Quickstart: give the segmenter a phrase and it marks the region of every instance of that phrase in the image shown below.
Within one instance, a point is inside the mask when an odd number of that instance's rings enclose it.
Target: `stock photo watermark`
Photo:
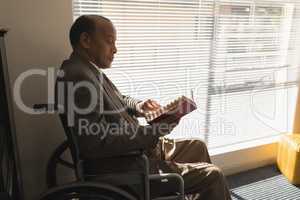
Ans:
[[[121,134],[126,134],[134,137],[137,131],[127,125],[118,123],[114,124],[112,123],[110,127],[105,126],[100,122],[91,122],[86,119],[76,119],[80,116],[89,115],[96,112],[103,116],[112,116],[127,112],[128,107],[124,105],[119,106],[113,109],[107,109],[105,105],[105,89],[100,85],[87,81],[72,81],[64,79],[65,75],[64,71],[53,68],[48,68],[47,70],[39,69],[31,69],[20,74],[15,81],[13,89],[13,96],[17,107],[25,113],[29,114],[54,113],[54,110],[38,111],[27,105],[23,101],[21,94],[21,89],[24,82],[34,76],[39,76],[44,77],[47,81],[48,94],[46,103],[50,105],[56,105],[55,112],[60,114],[67,113],[69,125],[73,126],[76,125],[79,129],[78,135],[87,134],[94,134],[98,135],[102,132],[102,136],[108,134],[114,135]],[[217,87],[212,91],[217,94],[211,94],[216,97],[215,104],[219,106],[214,110],[208,107],[212,105],[203,106],[195,111],[194,120],[185,120],[179,128],[183,133],[187,130],[192,130],[217,136],[219,135],[230,136],[234,136],[238,134],[238,124],[229,114],[232,112],[227,108],[230,104],[227,99],[228,94],[224,91],[234,90],[224,85],[221,87]],[[248,105],[253,118],[275,130],[279,131],[278,127],[274,126],[271,122],[277,120],[275,115],[277,111],[275,105],[275,109],[269,116],[261,111],[255,100],[259,89],[263,87],[267,88],[275,85],[274,78],[278,72],[274,72],[273,76],[268,78],[268,84],[255,85],[254,83],[246,83],[249,85],[243,85],[244,89],[248,87],[248,102],[243,102],[243,104]],[[189,69],[186,72],[186,87],[175,83],[166,83],[168,87],[175,87],[179,93],[187,90],[187,88],[193,88],[195,101],[203,105],[207,104],[201,96],[203,92],[203,87],[200,83],[195,84],[191,84],[189,79],[190,75]],[[127,86],[133,91],[135,87],[136,96],[140,96],[138,93],[143,91],[143,85],[135,85],[133,79],[123,71],[118,72],[127,82]],[[152,81],[153,90],[158,97],[163,96],[160,91],[161,86]],[[78,105],[78,98],[87,98],[83,107]],[[197,119],[207,115],[207,112],[210,112],[210,121]],[[167,124],[162,124],[161,129],[166,129]],[[103,76],[99,76],[100,83],[103,83]],[[267,77],[261,77],[261,80],[265,80]],[[56,93],[52,90],[56,87]],[[280,102],[274,101],[274,105]],[[178,110],[174,110],[176,113]]]

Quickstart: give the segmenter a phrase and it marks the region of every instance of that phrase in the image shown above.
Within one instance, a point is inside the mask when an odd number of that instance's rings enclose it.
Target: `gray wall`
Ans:
[[[49,67],[58,67],[63,59],[69,55],[70,49],[68,42],[68,31],[72,21],[72,0],[0,0],[0,26],[8,27],[10,30],[6,38],[7,53],[11,85],[22,72],[33,68],[46,69]],[[19,146],[24,185],[26,200],[32,199],[46,189],[45,184],[45,167],[50,154],[56,145],[63,140],[63,134],[57,116],[33,116],[24,113],[15,106],[14,112],[17,130],[17,141]],[[22,86],[22,96],[24,101],[28,106],[38,102],[45,102],[47,95],[46,77],[33,76],[27,79]]]

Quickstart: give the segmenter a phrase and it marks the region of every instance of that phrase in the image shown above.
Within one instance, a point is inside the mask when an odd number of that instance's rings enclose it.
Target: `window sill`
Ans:
[[[211,156],[215,156],[228,153],[234,152],[251,148],[253,148],[261,146],[270,144],[277,143],[281,135],[277,135],[275,136],[264,138],[260,138],[258,139],[245,142],[219,147],[209,149],[209,152]]]

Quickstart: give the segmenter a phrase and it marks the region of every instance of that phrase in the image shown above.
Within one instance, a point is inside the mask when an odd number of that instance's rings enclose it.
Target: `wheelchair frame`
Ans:
[[[83,169],[83,162],[79,156],[79,149],[77,145],[78,143],[74,136],[74,132],[73,128],[68,126],[67,117],[63,114],[59,114],[60,120],[63,126],[64,131],[68,139],[59,145],[51,156],[48,163],[47,168],[47,174],[46,179],[48,188],[54,188],[43,195],[50,195],[54,193],[58,193],[64,190],[80,186],[85,187],[89,186],[99,188],[104,187],[113,188],[112,191],[127,195],[130,200],[132,199],[132,196],[121,189],[115,186],[103,183],[97,182],[85,181]],[[180,175],[176,173],[156,174],[149,174],[149,161],[146,155],[141,151],[136,152],[131,152],[127,154],[123,155],[119,155],[116,157],[123,157],[134,156],[142,158],[145,166],[143,170],[144,194],[144,200],[150,200],[150,181],[157,180],[163,182],[168,182],[171,180],[176,180],[178,188],[176,188],[177,194],[175,195],[160,197],[151,200],[184,200],[184,183],[183,179]],[[77,182],[63,186],[58,186],[57,181],[57,168],[58,164],[74,170],[77,180]],[[35,111],[37,111],[41,113],[54,112],[58,111],[57,106],[52,104],[35,104],[33,107]],[[62,156],[67,149],[70,149],[73,162],[73,164],[63,159]]]

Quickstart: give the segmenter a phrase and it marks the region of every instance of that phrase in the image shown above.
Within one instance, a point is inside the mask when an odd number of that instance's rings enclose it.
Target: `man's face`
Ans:
[[[93,63],[94,61],[96,65],[101,68],[110,68],[114,57],[114,55],[117,51],[115,44],[116,40],[116,32],[114,27],[112,23],[105,21],[97,21],[96,24],[96,28],[95,32],[90,35],[91,39],[90,47],[88,50],[89,54],[93,59]]]

